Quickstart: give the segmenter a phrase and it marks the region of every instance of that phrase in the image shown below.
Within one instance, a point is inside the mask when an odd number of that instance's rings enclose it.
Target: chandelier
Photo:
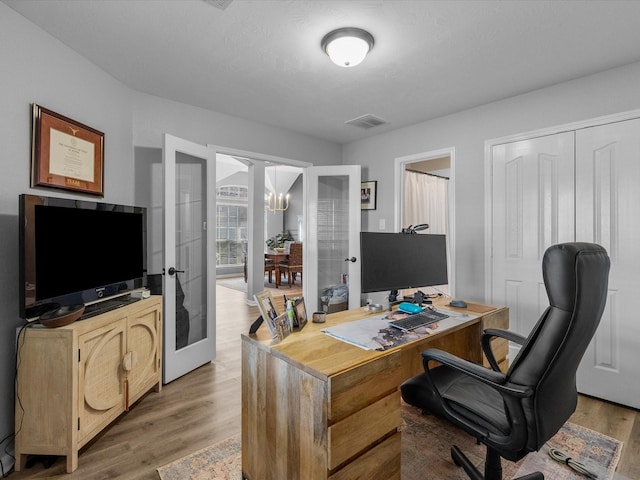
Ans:
[[[266,209],[271,212],[284,211],[288,209],[289,203],[289,198],[290,196],[287,192],[287,195],[283,197],[283,193],[281,191],[278,195],[277,188],[277,170],[274,166],[274,184],[273,191],[269,193],[266,199]]]

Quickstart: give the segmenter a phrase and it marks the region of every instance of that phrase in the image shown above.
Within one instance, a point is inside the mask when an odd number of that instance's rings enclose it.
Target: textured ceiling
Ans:
[[[202,0],[3,0],[6,4],[134,90],[342,143],[391,130],[640,60],[640,1],[507,1],[297,0],[266,1],[234,0],[224,10]],[[375,48],[360,66],[347,69],[334,66],[320,49],[320,39],[331,30],[345,25],[366,28],[375,38]],[[388,124],[364,130],[343,122],[369,113],[387,120]]]

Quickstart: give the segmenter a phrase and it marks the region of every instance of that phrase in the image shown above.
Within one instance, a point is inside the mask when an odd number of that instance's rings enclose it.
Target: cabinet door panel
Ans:
[[[81,445],[84,439],[96,429],[100,429],[125,410],[124,372],[122,366],[122,361],[126,352],[126,319],[120,319],[103,327],[82,335],[78,338],[80,354],[79,375],[79,438]]]
[[[160,314],[158,309],[144,311],[137,315],[129,317],[127,348],[132,357],[131,369],[127,373],[129,396],[128,401],[129,405],[136,400],[153,385],[159,382],[159,372],[160,368],[159,355],[160,330],[159,332]]]

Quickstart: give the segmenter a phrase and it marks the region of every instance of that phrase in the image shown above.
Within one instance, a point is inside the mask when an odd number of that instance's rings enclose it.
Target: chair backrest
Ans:
[[[291,267],[301,267],[303,263],[303,258],[302,260],[303,252],[303,244],[299,242],[295,242],[290,245],[290,251],[288,261],[288,265]]]
[[[537,450],[566,422],[575,410],[577,403],[576,374],[580,362],[598,326],[606,304],[610,263],[606,250],[601,246],[590,243],[568,243],[551,246],[545,253],[542,266],[544,281],[550,304],[529,335],[507,372],[508,381],[534,389],[534,396],[524,401],[524,412],[528,430],[528,447]]]
[[[284,244],[284,253],[288,255],[290,254],[290,247],[292,243],[295,243],[292,241],[285,241]]]

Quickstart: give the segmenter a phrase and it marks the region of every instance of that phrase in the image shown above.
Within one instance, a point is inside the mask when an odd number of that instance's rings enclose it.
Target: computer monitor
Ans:
[[[388,291],[395,292],[400,289],[417,288],[448,284],[446,244],[446,236],[439,234],[361,232],[361,289],[363,293]]]

